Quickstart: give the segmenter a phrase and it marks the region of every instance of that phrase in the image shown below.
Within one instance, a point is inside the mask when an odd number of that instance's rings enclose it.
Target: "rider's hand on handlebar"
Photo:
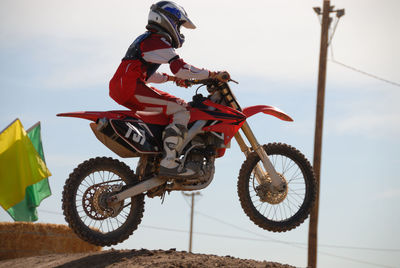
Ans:
[[[181,79],[177,77],[168,75],[167,74],[163,74],[167,76],[167,81],[171,81],[176,82],[174,83],[178,86],[187,88],[189,86],[184,79]]]
[[[230,74],[226,71],[218,71],[216,72],[210,72],[210,73],[209,77],[213,79],[216,79],[222,82],[228,82],[230,79]]]
[[[175,76],[175,84],[180,87],[188,88],[189,85],[186,83],[186,80],[177,78]]]

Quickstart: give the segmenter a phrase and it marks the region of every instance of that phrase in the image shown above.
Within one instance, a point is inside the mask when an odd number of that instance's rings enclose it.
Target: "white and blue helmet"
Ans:
[[[183,26],[190,29],[195,29],[196,27],[189,18],[184,8],[171,1],[161,1],[151,6],[148,18],[148,23],[147,28],[156,30],[168,34],[173,47],[177,48],[181,47],[185,40],[184,35],[180,33],[180,27]]]

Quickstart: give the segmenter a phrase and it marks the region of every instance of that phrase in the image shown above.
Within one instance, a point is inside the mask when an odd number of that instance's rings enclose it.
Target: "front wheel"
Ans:
[[[112,158],[98,157],[86,161],[79,165],[69,176],[64,187],[62,202],[62,206],[65,218],[69,225],[80,238],[90,243],[101,246],[108,246],[116,244],[123,241],[128,238],[140,223],[144,210],[144,195],[142,194],[124,200],[111,206],[107,202],[109,196],[124,189],[128,185],[138,182],[138,178],[128,166],[121,162]]]
[[[267,182],[259,183],[256,178],[254,170],[257,164],[263,165],[260,159],[256,152],[250,153],[241,168],[238,181],[238,193],[241,205],[244,211],[255,224],[264,229],[275,232],[284,232],[295,228],[301,224],[307,218],[314,203],[316,194],[316,180],[310,163],[300,151],[288,145],[279,143],[271,143],[273,144],[264,145],[264,149],[278,174],[287,186],[285,191],[277,193],[272,191]]]

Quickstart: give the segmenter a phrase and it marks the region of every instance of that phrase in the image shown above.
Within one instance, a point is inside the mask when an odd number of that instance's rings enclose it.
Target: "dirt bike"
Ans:
[[[237,189],[241,205],[244,211],[255,224],[264,229],[275,232],[283,232],[296,228],[307,218],[314,203],[316,192],[316,182],[311,165],[302,153],[293,147],[283,143],[271,143],[263,146],[258,143],[246,119],[258,113],[268,114],[285,121],[293,121],[290,116],[275,107],[263,105],[251,106],[242,109],[227,83],[211,79],[185,81],[190,85],[206,86],[209,95],[204,97],[196,92],[188,107],[191,115],[188,127],[189,131],[179,151],[180,167],[195,170],[197,175],[189,178],[165,177],[157,176],[162,153],[162,131],[170,122],[170,118],[162,114],[139,111],[76,112],[57,114],[59,116],[83,118],[93,121],[90,126],[96,137],[112,151],[122,158],[139,157],[135,174],[125,163],[115,159],[103,157],[93,158],[82,163],[69,175],[63,190],[62,207],[66,221],[79,237],[93,244],[104,246],[114,245],[127,239],[140,224],[144,211],[144,197],[162,197],[172,191],[191,191],[203,189],[209,185],[214,177],[215,159],[223,156],[233,136],[246,157],[241,167],[237,185]],[[245,136],[251,146],[246,145]]]

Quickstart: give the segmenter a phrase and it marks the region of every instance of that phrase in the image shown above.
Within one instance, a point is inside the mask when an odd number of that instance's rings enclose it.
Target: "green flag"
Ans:
[[[46,178],[37,183],[27,187],[26,190],[25,199],[16,205],[7,210],[10,216],[16,221],[37,221],[38,217],[36,207],[38,207],[43,199],[51,195],[51,191],[49,185],[48,179]],[[27,134],[39,155],[44,162],[45,162],[44,154],[42,145],[41,136],[41,128],[40,121],[33,126],[27,130]]]
[[[40,123],[36,124],[30,129],[28,135],[23,128],[19,120],[16,120],[0,134],[0,203],[16,221],[33,221],[37,220],[37,215],[36,208],[42,200],[50,195],[50,189],[48,183],[47,177],[51,175],[44,162],[43,152],[40,134]]]

